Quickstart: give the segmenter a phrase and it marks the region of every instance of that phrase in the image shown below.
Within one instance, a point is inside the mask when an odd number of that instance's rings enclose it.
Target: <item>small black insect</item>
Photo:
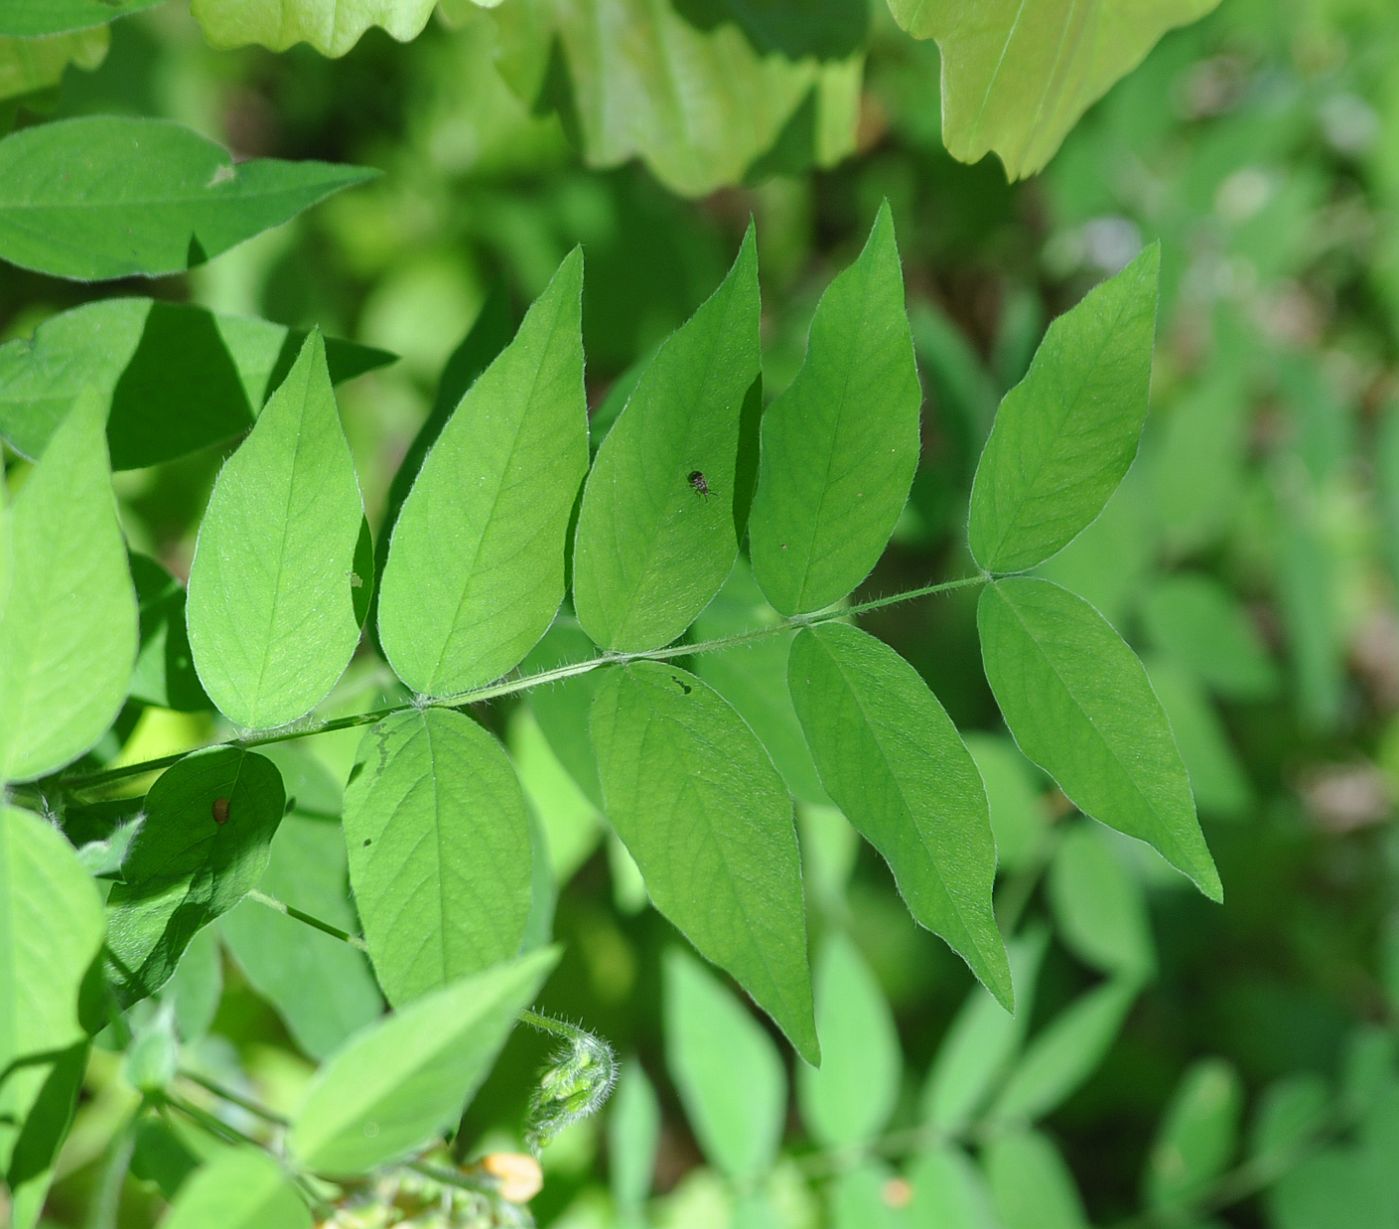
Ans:
[[[697,494],[706,499],[713,493],[708,484],[705,474],[698,469],[688,474],[687,481]]]
[[[675,682],[685,695],[689,695],[692,691],[691,687],[676,676],[671,676],[673,682]]]

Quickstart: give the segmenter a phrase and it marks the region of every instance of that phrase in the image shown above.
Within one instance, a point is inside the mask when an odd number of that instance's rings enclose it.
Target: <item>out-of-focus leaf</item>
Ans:
[[[943,137],[949,151],[962,162],[975,162],[994,150],[1012,181],[1036,173],[1048,163],[1084,112],[1139,63],[1167,31],[1199,19],[1217,5],[1219,0],[1092,0],[995,0],[970,6],[930,3],[926,0],[888,0],[897,22],[915,37],[936,39],[942,54]]]
[[[1243,1095],[1237,1072],[1223,1060],[1208,1060],[1195,1064],[1183,1077],[1167,1108],[1151,1150],[1145,1177],[1145,1195],[1152,1208],[1188,1206],[1205,1193],[1229,1164],[1236,1149]]]
[[[851,940],[837,933],[828,938],[815,967],[816,1022],[822,1048],[822,1067],[801,1066],[798,1070],[798,1101],[804,1121],[816,1142],[834,1151],[850,1148],[875,1137],[887,1124],[899,1094],[901,1058],[898,1035],[889,1006],[875,976]]]
[[[1146,634],[1161,653],[1192,672],[1219,694],[1242,700],[1262,700],[1276,693],[1278,682],[1277,670],[1251,620],[1219,583],[1203,575],[1184,573],[1169,577],[1151,588],[1141,607]]]
[[[1192,789],[1201,811],[1233,818],[1245,813],[1253,798],[1253,788],[1231,743],[1230,735],[1207,693],[1190,672],[1170,661],[1154,660],[1146,663],[1152,687],[1169,719],[1172,731],[1189,775]]]
[[[590,722],[608,816],[641,870],[653,902],[707,959],[730,972],[779,1026],[809,1063],[819,1061],[806,944],[805,910],[791,800],[765,751],[735,711],[694,675],[659,662],[639,662],[613,670],[599,683]]]
[[[972,553],[983,567],[994,573],[1018,572],[1034,566],[1060,550],[1097,517],[1133,462],[1147,412],[1158,295],[1160,247],[1152,246],[1115,278],[1095,288],[1075,307],[1050,325],[1027,375],[1002,401],[977,469],[972,492],[969,532]]]
[[[215,313],[201,307],[141,298],[118,298],[86,303],[42,322],[30,337],[0,342],[0,435],[22,455],[37,457],[84,389],[98,394],[106,409],[108,443],[114,470],[151,466],[230,439],[247,430],[303,345],[308,334],[266,321]],[[390,353],[330,338],[325,343],[330,380],[337,384],[394,361]]]
[[[608,1150],[612,1196],[622,1214],[637,1217],[652,1188],[660,1137],[661,1111],[655,1090],[639,1061],[623,1062],[621,1075],[608,1112]]]
[[[1304,1148],[1326,1125],[1331,1112],[1331,1094],[1324,1078],[1310,1073],[1298,1073],[1276,1081],[1265,1088],[1259,1100],[1250,1131],[1248,1149],[1251,1161],[1271,1166],[1290,1167],[1298,1150]]]
[[[409,42],[421,32],[431,14],[436,0],[192,0],[191,11],[210,43],[219,49],[255,44],[280,52],[304,41],[326,56],[337,57],[346,54],[371,27],[381,28],[398,41]]]
[[[13,1065],[40,1054],[66,1049],[85,1037],[78,1016],[80,986],[102,945],[103,925],[100,897],[73,850],[56,828],[30,813],[11,806],[0,807],[0,957],[0,1081],[10,1074]]]
[[[656,353],[599,450],[584,490],[574,548],[574,601],[581,627],[603,648],[630,651],[652,650],[677,638],[723,585],[737,555],[738,465],[745,413],[759,375],[759,295],[755,236],[751,225],[732,269],[720,287]]]
[[[776,1159],[785,1120],[787,1083],[779,1052],[767,1034],[736,997],[699,963],[679,950],[669,951],[664,964],[664,1015],[667,1065],[706,1157],[732,1178],[748,1183],[765,1173]]]
[[[194,668],[187,632],[185,588],[161,564],[144,555],[131,554],[129,564],[139,606],[139,653],[130,685],[130,697],[154,706],[181,711],[197,711],[212,707]]]
[[[375,172],[356,167],[260,159],[235,164],[226,150],[188,129],[161,119],[119,116],[92,116],[61,120],[21,130],[0,141],[0,258],[22,267],[56,276],[89,281],[169,274],[197,266],[261,232],[285,222],[328,195],[370,178]]]
[[[986,1150],[984,1163],[996,1210],[1004,1229],[1088,1229],[1088,1223],[1074,1179],[1052,1142],[1039,1132],[1025,1131],[996,1135]]]
[[[354,465],[340,422],[319,333],[307,339],[295,364],[240,447],[219,473],[201,527],[190,575],[187,608],[189,638],[200,681],[220,710],[238,725],[248,728],[278,727],[300,717],[325,698],[343,672],[361,636],[354,591],[371,580],[355,572],[365,515]]]
[[[8,15],[0,12],[0,100],[18,98],[59,85],[69,67],[91,70],[101,65],[106,56],[110,40],[106,26],[27,37],[11,37],[2,32]]]
[[[1141,887],[1115,852],[1110,834],[1095,826],[1078,823],[1060,841],[1051,864],[1048,883],[1049,898],[1061,939],[1080,959],[1106,973],[1148,978],[1155,969],[1155,956],[1149,917]]]
[[[218,928],[206,927],[193,937],[183,953],[167,986],[166,998],[173,1006],[175,1027],[181,1039],[187,1042],[197,1041],[206,1034],[216,1014],[223,987]]]
[[[4,1175],[11,1202],[10,1229],[33,1229],[40,1224],[59,1152],[71,1126],[88,1061],[89,1046],[83,1041],[63,1052],[52,1065],[44,1070],[43,1082],[36,1096],[23,1115],[23,1122],[15,1136]],[[0,1117],[6,1116],[8,1094],[0,1094]],[[12,1073],[8,1081],[13,1084],[21,1077]]]
[[[990,1110],[990,1118],[1000,1121],[1034,1121],[1053,1110],[1083,1084],[1095,1070],[1113,1044],[1140,989],[1135,979],[1111,980],[1079,997],[1045,1026],[1029,1043]]]
[[[129,848],[122,867],[123,881],[114,884],[107,900],[109,973],[119,1001],[127,1005],[154,992],[170,978],[189,942],[198,931],[237,904],[259,881],[268,862],[268,847],[283,814],[284,794],[280,774],[268,758],[236,748],[218,747],[189,754],[160,776],[145,799],[145,818]]]
[[[833,1229],[904,1229],[906,1222],[903,1208],[890,1200],[889,1193],[897,1178],[887,1165],[876,1161],[867,1161],[839,1173],[829,1188],[830,1224]]]
[[[265,1152],[252,1148],[240,1148],[224,1152],[194,1174],[183,1186],[163,1224],[168,1229],[205,1229],[216,1224],[223,1229],[310,1229],[313,1222],[311,1213],[285,1170]]]
[[[518,91],[532,103],[544,96],[563,108],[577,134],[589,165],[610,166],[640,156],[668,189],[699,197],[764,167],[830,165],[853,151],[859,107],[862,55],[868,23],[867,10],[859,4],[781,0],[698,8],[681,0],[508,0],[493,11],[503,40],[502,70]],[[560,54],[569,93],[556,99],[547,95],[551,56]]]
[[[404,711],[377,724],[364,735],[345,795],[344,830],[351,880],[374,968],[390,1002],[398,1007],[462,976],[495,964],[519,951],[531,903],[531,843],[526,803],[508,758],[494,738],[469,717],[446,708]]]
[[[293,1120],[288,1146],[299,1162],[314,1172],[340,1176],[361,1174],[416,1151],[456,1121],[487,1072],[522,1010],[530,1003],[558,959],[556,949],[541,949],[517,960],[454,981],[355,1035],[319,1070]]]
[[[910,1229],[999,1229],[985,1181],[972,1161],[954,1145],[944,1144],[931,1147],[920,1153],[908,1171],[907,1178],[912,1188],[912,1200],[907,1211]]]
[[[1049,814],[1036,780],[1036,770],[1005,737],[969,732],[964,740],[984,783],[996,848],[998,868],[1003,871],[1017,871],[1035,864],[1049,832]]]
[[[0,581],[0,780],[22,781],[60,768],[90,748],[113,721],[125,698],[137,652],[138,613],[110,479],[99,400],[90,394],[81,398],[36,465],[0,525],[8,521],[8,566]]]
[[[564,594],[565,538],[578,490],[588,467],[588,430],[581,335],[582,253],[575,248],[527,315],[514,339],[472,385],[438,435],[397,517],[381,583],[378,610],[380,644],[397,675],[418,693],[437,696],[454,694],[493,680],[517,665],[553,621]]]
[[[1306,1158],[1294,1166],[1263,1194],[1272,1229],[1337,1229],[1342,1226],[1384,1224],[1383,1216],[1394,1204],[1392,1170],[1374,1164],[1360,1148],[1339,1146]]]
[[[1222,885],[1199,826],[1188,776],[1166,718],[1140,662],[1113,629],[1087,603],[1049,582],[1027,578],[1000,581],[984,589],[978,606],[978,626],[987,678],[1008,726],[1026,755],[1052,775],[1069,798],[1087,815],[1151,844],[1213,900],[1222,899]]]
[[[0,14],[0,35],[30,38],[103,26],[118,18],[163,4],[166,0],[7,0]]]
[[[774,607],[785,615],[822,609],[850,593],[878,562],[905,504],[919,457],[921,391],[904,302],[902,274],[890,207],[884,202],[860,258],[831,282],[816,309],[803,365],[796,378],[763,414],[761,460],[749,529],[753,574]]]
[[[1010,971],[990,900],[995,873],[995,849],[982,780],[953,723],[917,671],[883,643],[852,626],[830,623],[804,629],[792,644],[788,686],[826,789],[854,824],[889,862],[905,902],[918,922],[943,938],[1009,1010],[1013,1001]]]

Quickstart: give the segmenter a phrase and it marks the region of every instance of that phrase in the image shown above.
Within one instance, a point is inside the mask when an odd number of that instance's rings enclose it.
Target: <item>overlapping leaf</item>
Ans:
[[[8,0],[0,12],[0,35],[31,38],[103,26],[118,18],[163,4],[166,0]]]
[[[325,55],[337,57],[347,53],[370,27],[382,28],[399,41],[410,41],[420,33],[430,17],[436,0],[192,0],[191,11],[214,47],[226,48],[257,44],[280,52],[303,40]]]

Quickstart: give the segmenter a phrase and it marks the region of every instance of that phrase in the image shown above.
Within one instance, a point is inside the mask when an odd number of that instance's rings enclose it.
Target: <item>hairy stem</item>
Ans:
[[[633,653],[610,653],[439,698],[418,697],[413,701],[323,722],[253,734],[221,744],[252,748],[375,723],[402,712],[429,707],[460,709],[589,673],[600,668],[638,661],[662,661],[720,651],[806,627],[848,618],[909,601],[985,583],[989,577],[980,574],[922,587],[815,614],[790,617],[770,625],[729,636],[696,643],[679,643],[655,650]],[[57,784],[68,790],[88,789],[169,767],[199,747],[101,771],[60,776]]]

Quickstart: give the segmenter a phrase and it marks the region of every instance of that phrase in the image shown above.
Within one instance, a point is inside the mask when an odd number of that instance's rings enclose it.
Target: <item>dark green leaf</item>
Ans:
[[[165,0],[7,0],[0,14],[0,35],[30,38],[105,25],[120,17],[159,5]]]
[[[42,273],[83,280],[162,275],[194,267],[261,232],[281,224],[331,193],[365,180],[375,173],[364,168],[260,159],[235,164],[226,150],[187,129],[164,120],[119,116],[94,116],[62,120],[21,130],[0,141],[0,258]]]
[[[182,711],[198,711],[212,707],[194,668],[186,624],[186,589],[159,563],[145,555],[131,554],[129,563],[139,605],[139,653],[130,685],[131,698],[159,707]]]

